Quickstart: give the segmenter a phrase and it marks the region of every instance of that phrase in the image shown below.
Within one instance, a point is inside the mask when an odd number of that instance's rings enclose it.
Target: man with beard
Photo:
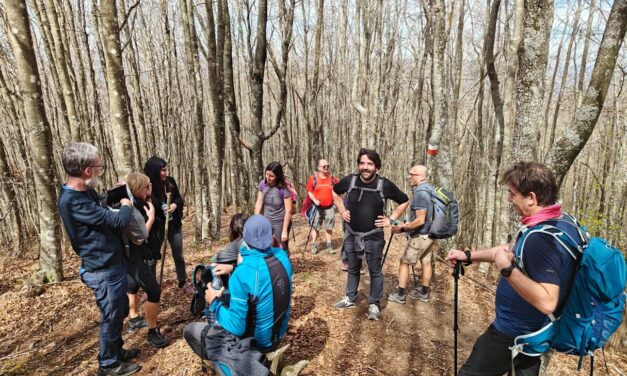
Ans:
[[[477,340],[468,359],[457,375],[501,375],[513,371],[518,375],[538,375],[540,367],[540,357],[519,353],[513,359],[511,349],[516,337],[536,332],[549,322],[548,314],[559,318],[560,312],[556,311],[557,307],[562,307],[575,273],[576,265],[568,250],[554,237],[542,231],[531,231],[526,237],[516,236],[514,245],[505,244],[474,252],[451,249],[446,259],[454,265],[458,262],[469,263],[473,261],[493,262],[502,275],[497,288],[495,304],[496,312],[495,320]],[[500,183],[508,186],[508,199],[526,228],[531,228],[539,224],[549,224],[568,234],[575,242],[582,243],[577,226],[570,217],[562,215],[561,205],[557,203],[559,190],[552,172],[545,166],[536,162],[518,162],[504,172]],[[519,250],[520,258],[514,258],[514,250]]]
[[[123,341],[121,337],[123,319],[128,313],[126,266],[124,258],[124,244],[118,233],[130,223],[133,203],[127,198],[120,200],[121,208],[117,213],[101,206],[100,198],[94,189],[98,186],[99,176],[106,166],[101,164],[101,158],[95,146],[87,143],[70,143],[63,149],[62,160],[64,169],[68,176],[66,184],[62,186],[58,202],[58,209],[73,248],[81,259],[80,278],[93,291],[100,313],[99,368],[98,375],[129,375],[138,371],[140,366],[125,362],[139,354],[139,349],[135,348],[127,350],[123,349]]]
[[[383,227],[388,227],[397,220],[409,203],[408,196],[390,181],[378,175],[378,171],[381,167],[381,159],[376,151],[367,149],[361,149],[358,155],[358,161],[359,173],[344,177],[333,189],[334,202],[345,224],[344,247],[348,256],[348,272],[346,296],[334,306],[339,309],[354,308],[360,279],[360,269],[365,254],[370,276],[370,286],[368,320],[378,320],[380,315],[380,299],[383,289],[383,277],[381,260],[385,242],[384,238]],[[391,199],[399,204],[389,217],[384,216],[385,199]],[[344,205],[341,194],[347,194],[348,206]]]

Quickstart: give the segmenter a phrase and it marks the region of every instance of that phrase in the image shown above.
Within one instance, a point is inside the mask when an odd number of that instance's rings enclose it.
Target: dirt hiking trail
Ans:
[[[294,268],[292,312],[288,333],[282,343],[291,345],[285,355],[285,362],[290,365],[304,359],[311,361],[300,375],[453,375],[453,280],[450,267],[437,261],[431,298],[429,303],[409,299],[402,305],[382,299],[381,320],[372,322],[366,319],[369,284],[368,274],[362,276],[357,308],[345,310],[333,309],[333,304],[345,295],[346,273],[340,270],[341,225],[337,215],[333,244],[336,254],[329,254],[324,250],[314,256],[303,248],[310,228],[304,219],[294,216],[295,242],[290,234],[291,261]],[[6,256],[0,259],[0,339],[0,375],[96,375],[97,369],[99,315],[92,293],[78,278],[79,259],[69,248],[64,254],[65,281],[47,286],[43,295],[29,299],[20,288],[21,281],[34,271],[38,262],[33,258],[20,260]],[[162,331],[172,342],[167,348],[155,349],[146,344],[146,328],[133,333],[123,332],[125,347],[136,346],[142,350],[137,362],[143,367],[137,375],[202,375],[199,360],[181,337],[185,324],[194,320],[189,310],[190,298],[177,290],[173,260],[168,253],[159,321]],[[496,288],[496,276],[481,276],[473,265],[459,281],[459,366],[466,359],[476,338],[486,329],[494,315],[494,295],[488,290]],[[188,274],[197,263],[205,263],[227,243],[226,239],[216,242],[197,245],[193,242],[192,216],[187,216],[184,225],[184,245]],[[393,239],[384,269],[385,281],[384,295],[394,290],[397,282],[398,260],[407,240],[397,235]],[[557,354],[552,360],[546,375],[576,375],[577,358]],[[627,374],[627,357],[622,351],[606,351],[607,365],[611,375]],[[595,369],[598,376],[607,374],[599,351]],[[589,375],[587,359],[579,375]],[[230,216],[225,216],[222,223],[228,224]]]

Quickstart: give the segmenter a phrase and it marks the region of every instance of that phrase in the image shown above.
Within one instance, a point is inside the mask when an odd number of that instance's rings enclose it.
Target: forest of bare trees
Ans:
[[[108,187],[130,171],[139,170],[147,158],[156,154],[167,159],[195,218],[195,242],[220,237],[220,214],[230,206],[250,211],[263,167],[272,160],[281,161],[300,192],[318,157],[327,158],[338,176],[352,172],[359,147],[370,147],[381,151],[384,175],[400,183],[413,162],[427,163],[436,182],[455,191],[461,204],[462,224],[456,243],[478,247],[504,240],[511,226],[503,188],[497,184],[499,173],[513,161],[532,159],[549,163],[561,183],[561,200],[589,229],[627,250],[626,224],[627,96],[624,89],[627,72],[627,51],[623,46],[627,24],[627,0],[575,0],[564,2],[545,0],[446,1],[442,0],[217,0],[210,2],[191,0],[152,1],[134,0],[5,0],[0,3],[0,113],[3,129],[0,145],[0,245],[10,257],[39,257],[41,281],[61,280],[62,237],[55,207],[56,193],[64,179],[59,155],[64,143],[78,140],[94,143],[101,151],[107,170],[103,188]]]

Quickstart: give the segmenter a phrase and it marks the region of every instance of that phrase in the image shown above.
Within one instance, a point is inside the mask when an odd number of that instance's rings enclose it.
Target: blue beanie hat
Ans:
[[[268,219],[261,215],[252,215],[245,223],[243,231],[243,238],[247,245],[252,248],[263,251],[268,249],[272,246],[273,240],[273,233],[272,226]]]

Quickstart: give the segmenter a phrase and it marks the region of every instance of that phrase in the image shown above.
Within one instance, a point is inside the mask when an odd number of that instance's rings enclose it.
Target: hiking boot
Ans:
[[[139,329],[143,328],[148,327],[148,325],[145,320],[142,316],[138,316],[134,318],[130,318],[128,321],[128,332],[131,333]]]
[[[379,320],[380,315],[380,311],[377,305],[375,304],[370,304],[368,310],[368,314],[367,316],[368,320]]]
[[[334,307],[338,309],[342,309],[355,308],[356,306],[356,304],[347,296],[346,296],[334,305]]]
[[[333,248],[331,243],[327,243],[326,251],[330,254],[335,254],[335,250]]]
[[[134,358],[138,356],[140,352],[139,348],[131,348],[127,350],[122,348],[120,351],[119,358],[121,361],[125,361],[125,362]]]
[[[108,367],[99,367],[98,372],[98,376],[107,376],[111,375],[116,376],[125,376],[133,374],[139,370],[140,366],[136,364],[127,363],[123,361],[119,361],[112,366]]]
[[[318,253],[319,249],[318,250],[318,245],[317,243],[313,243],[311,249],[311,253],[315,255],[316,254]]]
[[[416,300],[420,300],[426,302],[430,301],[430,291],[425,292],[424,294],[420,288],[412,291],[409,295],[410,298]]]
[[[158,348],[162,348],[167,346],[169,344],[169,340],[164,336],[160,334],[160,330],[157,326],[157,328],[153,328],[149,329],[147,336],[147,342],[154,347]]]
[[[405,295],[401,295],[397,292],[396,292],[389,294],[387,297],[388,300],[394,302],[401,304],[405,304],[406,302],[406,297]]]
[[[345,272],[349,271],[348,270],[348,262],[342,261],[341,266],[341,270]]]

